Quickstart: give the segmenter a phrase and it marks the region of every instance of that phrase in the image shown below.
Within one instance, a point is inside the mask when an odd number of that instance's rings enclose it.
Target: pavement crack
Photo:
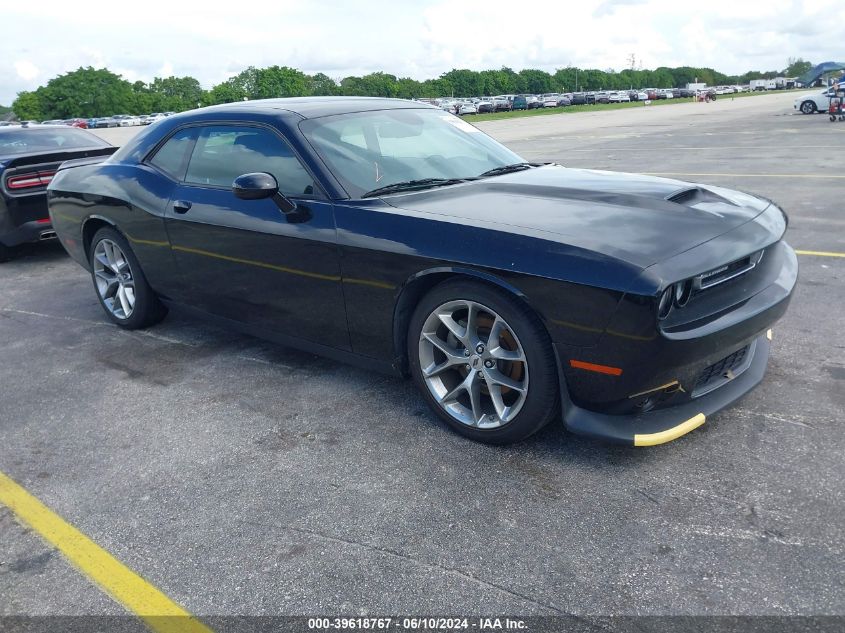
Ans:
[[[638,488],[639,489],[636,489],[638,493],[647,499],[654,503],[659,505],[659,503],[660,503],[658,499],[647,492],[643,490]]]
[[[768,529],[759,530],[753,530],[735,529],[702,525],[690,525],[687,529],[689,533],[707,537],[724,538],[739,540],[757,540],[768,541],[784,545],[804,547],[804,543],[799,539],[789,538],[777,531]]]
[[[760,415],[766,422],[784,423],[793,425],[814,430],[816,429],[815,425],[809,422],[802,416],[796,416],[788,417],[774,413],[756,411],[740,408],[735,408],[736,412],[751,415]]]
[[[295,368],[280,362],[268,360],[252,356],[243,355],[239,355],[235,357],[240,360],[256,363],[279,369],[283,369],[291,371],[295,371]]]
[[[114,328],[118,326],[108,322],[85,319],[63,315],[54,315],[32,311],[7,308],[0,308],[0,315],[11,315],[13,314],[60,320]],[[124,331],[128,336],[141,336],[158,340],[172,344],[182,345],[190,347],[196,347],[195,344],[176,339],[153,332],[145,330]]]
[[[704,499],[709,499],[717,502],[727,507],[731,507],[744,512],[748,511],[749,501],[732,498],[718,493],[689,487],[679,483],[670,483],[669,486]],[[758,503],[755,507],[754,512],[756,516],[758,509],[764,515],[768,515],[786,520],[792,519],[792,515],[763,506]]]
[[[376,546],[336,536],[332,536],[312,530],[286,526],[281,529],[324,539],[330,541],[358,547],[404,560],[419,566],[452,574],[488,588],[493,589],[538,607],[550,610],[561,615],[577,616],[514,591],[506,587],[484,580],[464,571],[435,563],[431,563],[419,560],[408,555],[394,550]]]
[[[193,348],[197,347],[196,344],[162,335],[160,334],[145,330],[134,330],[128,333],[134,336],[141,336],[157,340],[171,344],[185,346]]]
[[[0,313],[9,314],[15,314],[62,320],[75,322],[79,322],[94,325],[99,325],[103,326],[116,327],[111,324],[100,321],[96,321],[61,315],[52,315],[38,312],[8,308],[0,308]]]

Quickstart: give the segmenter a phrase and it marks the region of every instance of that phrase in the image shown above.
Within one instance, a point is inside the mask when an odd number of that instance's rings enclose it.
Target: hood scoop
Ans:
[[[680,190],[666,197],[667,201],[690,207],[694,207],[703,203],[715,203],[730,204],[737,207],[735,203],[711,191],[698,186],[694,186]]]

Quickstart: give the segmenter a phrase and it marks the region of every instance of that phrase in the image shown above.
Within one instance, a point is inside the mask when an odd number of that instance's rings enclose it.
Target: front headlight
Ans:
[[[674,296],[674,285],[670,285],[665,289],[660,297],[658,305],[658,318],[662,320],[666,318],[670,312],[672,308]]]
[[[661,320],[667,318],[673,307],[682,308],[687,304],[693,292],[693,279],[687,279],[668,285],[660,296],[658,303],[658,318]]]
[[[693,284],[691,278],[682,282],[677,282],[674,286],[674,302],[675,306],[680,308],[685,306],[691,296]]]

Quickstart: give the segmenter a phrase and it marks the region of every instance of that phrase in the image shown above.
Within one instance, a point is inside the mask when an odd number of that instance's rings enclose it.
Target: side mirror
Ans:
[[[235,179],[232,186],[232,191],[237,198],[245,200],[255,200],[272,198],[282,212],[291,220],[291,216],[297,209],[297,204],[279,192],[277,180],[272,174],[261,172],[243,174]]]
[[[274,176],[268,173],[259,172],[243,174],[235,179],[232,186],[233,193],[237,198],[245,200],[255,200],[273,197],[278,191],[278,184]]]

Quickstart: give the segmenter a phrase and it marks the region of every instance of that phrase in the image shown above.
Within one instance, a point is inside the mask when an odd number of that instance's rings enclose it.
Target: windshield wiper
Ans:
[[[363,194],[363,198],[371,197],[396,192],[420,190],[433,187],[444,186],[466,182],[474,178],[425,178],[395,183],[374,189]]]
[[[539,166],[541,164],[535,163],[521,162],[523,163],[516,163],[502,166],[491,169],[480,174],[476,177],[481,178],[505,174],[524,170]]]

